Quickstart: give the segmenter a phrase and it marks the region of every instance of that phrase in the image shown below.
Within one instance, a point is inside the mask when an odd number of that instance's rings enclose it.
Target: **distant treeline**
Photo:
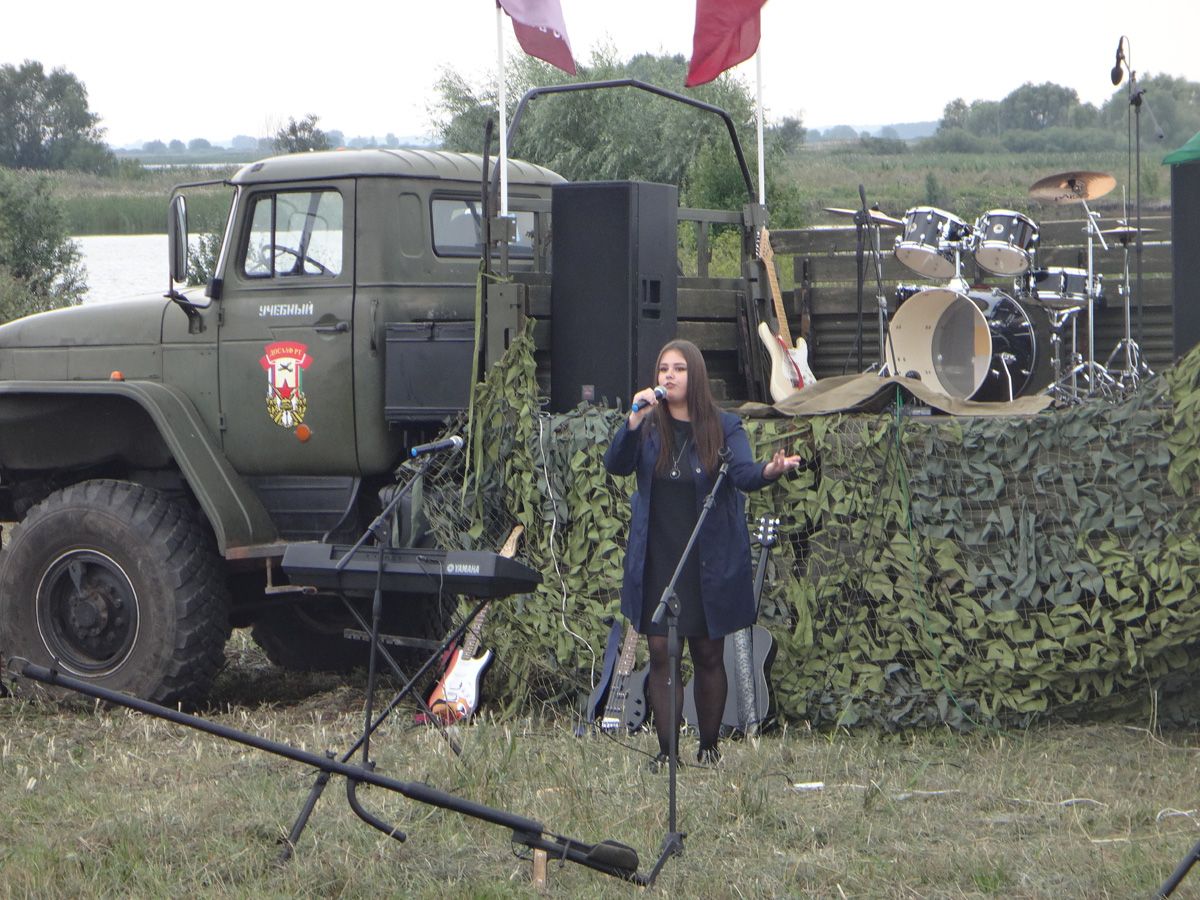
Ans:
[[[939,122],[884,126],[873,134],[843,124],[823,131],[809,129],[804,136],[809,143],[838,144],[874,154],[900,153],[917,146],[926,151],[953,153],[990,153],[1103,152],[1127,149],[1136,110],[1128,85],[1119,86],[1101,107],[1080,101],[1076,90],[1049,82],[1037,85],[1026,83],[999,101],[955,99],[947,103]],[[1160,154],[1171,151],[1200,131],[1200,83],[1167,75],[1156,75],[1138,81],[1142,146]]]

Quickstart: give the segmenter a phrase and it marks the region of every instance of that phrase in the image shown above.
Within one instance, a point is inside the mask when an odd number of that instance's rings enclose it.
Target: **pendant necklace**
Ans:
[[[683,454],[686,452],[687,446],[691,438],[690,434],[683,442],[678,452],[675,456],[672,467],[669,474],[672,479],[678,479],[681,474],[679,464]]]

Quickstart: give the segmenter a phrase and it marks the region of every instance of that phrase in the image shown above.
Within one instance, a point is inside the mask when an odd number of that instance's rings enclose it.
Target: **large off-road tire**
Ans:
[[[107,688],[168,705],[202,699],[223,662],[224,645],[229,635],[229,603],[220,560],[209,534],[190,510],[152,489],[128,482],[97,480],[74,485],[52,494],[28,512],[0,553],[0,652],[46,665]]]
[[[282,605],[263,611],[256,620],[252,630],[252,637],[276,665],[295,671],[324,672],[345,672],[368,665],[369,641],[344,638],[345,628],[359,629],[359,625],[336,598],[329,597]],[[452,599],[442,600],[436,596],[388,594],[383,597],[381,633],[441,642],[450,630],[457,605]],[[431,654],[433,650],[392,646],[387,649],[410,676]],[[363,598],[354,602],[367,625],[371,622],[371,599]],[[386,665],[380,661],[380,671],[386,671]]]

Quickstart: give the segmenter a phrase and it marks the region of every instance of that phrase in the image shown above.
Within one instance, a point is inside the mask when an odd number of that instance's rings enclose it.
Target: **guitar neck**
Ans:
[[[757,534],[760,550],[756,566],[753,585],[756,613],[761,601],[761,593],[764,582],[770,552],[775,543],[779,520],[765,516],[759,519],[759,530]]]
[[[773,251],[770,245],[770,237],[768,229],[764,227],[761,232],[760,241],[760,259],[766,272],[772,306],[778,323],[779,335],[789,348],[792,344],[790,330],[782,300],[782,294],[775,269]]]
[[[482,630],[490,608],[490,604],[482,608],[469,627],[461,647],[461,656],[465,659],[473,658],[482,641]],[[499,557],[511,558],[515,555],[523,530],[523,526],[519,524],[514,526],[503,546],[498,552]]]
[[[629,625],[626,630],[618,660],[613,672],[612,686],[609,692],[605,710],[605,717],[616,717],[621,715],[622,707],[624,702],[622,689],[625,681],[633,670],[635,662],[639,636],[633,626]]]

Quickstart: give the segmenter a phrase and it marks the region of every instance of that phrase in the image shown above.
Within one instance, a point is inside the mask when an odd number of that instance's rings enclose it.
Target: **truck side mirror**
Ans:
[[[167,224],[168,232],[170,277],[173,283],[180,283],[187,280],[188,235],[186,201],[183,195],[174,195],[170,202]]]

